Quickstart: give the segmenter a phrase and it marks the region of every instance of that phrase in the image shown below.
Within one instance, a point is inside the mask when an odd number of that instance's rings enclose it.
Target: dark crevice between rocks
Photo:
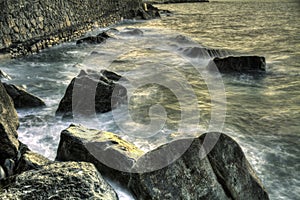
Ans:
[[[227,197],[233,199],[231,200],[235,200],[235,199],[232,195],[230,189],[227,187],[226,182],[220,171],[219,172],[218,167],[213,164],[213,162],[210,162],[210,158],[208,156],[208,159],[210,163],[214,173],[216,176],[217,180],[223,189],[223,190]]]

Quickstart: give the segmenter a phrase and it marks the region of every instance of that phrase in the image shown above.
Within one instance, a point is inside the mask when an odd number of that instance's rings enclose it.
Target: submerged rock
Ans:
[[[33,170],[22,173],[15,178],[15,182],[10,184],[9,188],[4,188],[0,195],[0,199],[50,199],[90,199],[113,200],[117,200],[118,198],[115,192],[112,188],[101,176],[95,167],[91,163],[77,162],[65,162],[60,163],[55,163],[45,166],[38,170]]]
[[[77,45],[85,43],[86,44],[100,44],[104,42],[109,38],[111,38],[111,36],[110,36],[105,32],[103,32],[95,36],[91,36],[85,37],[81,39],[79,39],[76,43]]]
[[[128,28],[124,29],[124,31],[120,32],[121,35],[132,36],[142,36],[144,34],[142,30],[135,28]]]
[[[57,155],[56,160],[61,161],[81,161],[90,162],[94,164],[101,173],[110,178],[124,183],[128,181],[128,175],[124,173],[120,171],[129,172],[135,162],[144,152],[142,151],[132,144],[128,142],[123,140],[119,137],[113,133],[96,130],[92,129],[88,129],[82,126],[71,125],[68,129],[62,131],[59,146],[57,151]]]
[[[31,108],[45,106],[45,103],[39,98],[27,92],[23,89],[20,87],[10,84],[3,83],[4,86],[7,92],[12,99],[14,103],[15,108]]]
[[[221,134],[220,138],[212,151],[205,158],[201,159],[199,154],[203,141],[205,135],[193,140],[190,146],[184,154],[179,159],[172,163],[172,160],[160,159],[162,154],[167,158],[172,158],[177,151],[174,147],[178,147],[185,146],[189,143],[191,139],[184,139],[164,145],[146,154],[137,161],[132,171],[140,171],[140,169],[155,169],[155,165],[160,165],[165,162],[170,164],[166,167],[155,171],[136,174],[132,174],[129,187],[139,200],[150,199],[269,199],[267,194],[244,155],[238,144],[228,136]]]
[[[11,99],[7,93],[5,88],[1,82],[0,83],[0,139],[0,164],[3,168],[3,165],[6,159],[12,159],[16,157],[18,152],[19,144],[17,137],[18,137],[17,131],[16,131],[19,125],[19,123],[18,116]]]
[[[243,73],[250,73],[265,72],[266,70],[266,62],[264,57],[256,56],[230,56],[228,57],[220,57],[222,58],[217,57],[212,60],[208,65],[208,70],[214,71],[216,66],[220,73],[230,73],[234,72]]]
[[[193,58],[201,58],[205,59],[209,58],[222,57],[231,55],[232,53],[226,50],[220,49],[212,49],[201,47],[187,47],[183,48],[179,48],[178,50],[184,54],[185,56]]]
[[[62,100],[61,101],[57,110],[56,113],[57,116],[69,117],[73,117],[74,108],[77,114],[85,116],[90,116],[96,113],[103,113],[108,112],[115,108],[120,104],[127,100],[127,92],[126,88],[118,84],[113,81],[117,75],[112,76],[111,73],[100,74],[93,72],[89,73],[81,71],[79,75],[71,81]]]

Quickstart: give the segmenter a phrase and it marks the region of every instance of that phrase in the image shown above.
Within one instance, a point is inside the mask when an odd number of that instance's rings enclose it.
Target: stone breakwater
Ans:
[[[141,0],[73,0],[67,1],[59,0],[55,1],[47,0],[0,0],[0,5],[1,9],[0,16],[0,57],[9,57],[13,58],[26,55],[37,52],[43,49],[81,36],[88,31],[97,26],[104,27],[117,22],[124,18],[132,18],[142,6]]]

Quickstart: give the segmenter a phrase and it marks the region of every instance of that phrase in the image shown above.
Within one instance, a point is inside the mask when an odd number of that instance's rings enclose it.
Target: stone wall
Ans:
[[[16,57],[22,55],[26,55],[33,52],[37,52],[42,49],[58,43],[66,41],[81,35],[96,25],[103,27],[120,20],[122,17],[127,18],[141,6],[141,0],[54,0],[0,0],[0,6],[1,10],[0,15],[0,53],[10,53],[11,57]]]

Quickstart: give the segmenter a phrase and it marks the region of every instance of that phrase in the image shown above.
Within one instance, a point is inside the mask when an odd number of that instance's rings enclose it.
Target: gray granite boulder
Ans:
[[[17,113],[15,109],[12,101],[10,97],[7,93],[5,88],[1,82],[0,83],[0,139],[0,164],[3,168],[3,165],[6,159],[14,159],[17,155],[19,144],[17,137],[18,137],[17,131],[16,131],[19,125],[19,122]]]
[[[45,105],[44,101],[37,97],[29,93],[22,88],[16,85],[3,83],[4,86],[7,92],[12,99],[14,103],[15,108],[29,108],[40,107],[45,106]]]
[[[59,106],[56,112],[56,116],[60,116],[72,118],[74,114],[74,108],[77,115],[90,116],[96,113],[103,113],[108,112],[115,108],[120,104],[127,100],[127,92],[126,88],[119,84],[114,82],[115,78],[110,77],[111,73],[106,72],[105,74],[93,72],[89,72],[81,71],[79,75],[71,81],[66,91],[64,96],[60,102]]]
[[[239,145],[232,139],[224,134],[216,133],[209,133],[211,137],[219,137],[218,141],[211,152],[205,157],[201,159],[200,152],[206,134],[194,139],[182,139],[162,146],[146,154],[138,160],[133,168],[133,171],[141,171],[141,169],[146,169],[145,173],[138,173],[132,174],[131,179],[128,185],[131,190],[136,195],[137,199],[143,200],[150,199],[269,199],[268,195],[260,181],[256,176],[254,170],[252,169]],[[176,152],[181,152],[176,149],[186,145],[191,144],[187,150],[180,158],[173,162],[173,160],[168,158],[173,158]],[[165,163],[170,163],[165,168],[153,171],[158,165],[165,165]],[[160,158],[166,158],[168,159],[158,159]]]
[[[111,200],[117,200],[118,198],[115,192],[112,188],[102,177],[93,164],[81,162],[62,162],[60,163],[55,163],[42,167],[41,169],[28,171],[16,176],[14,182],[10,184],[8,188],[2,188],[2,192],[0,194],[0,199],[18,199],[22,200],[33,199],[88,199]]]
[[[210,62],[207,67],[209,71],[215,71],[217,67],[219,72],[224,73],[254,73],[265,72],[266,70],[266,62],[264,57],[256,56],[229,56],[227,57],[217,57],[210,61]]]

